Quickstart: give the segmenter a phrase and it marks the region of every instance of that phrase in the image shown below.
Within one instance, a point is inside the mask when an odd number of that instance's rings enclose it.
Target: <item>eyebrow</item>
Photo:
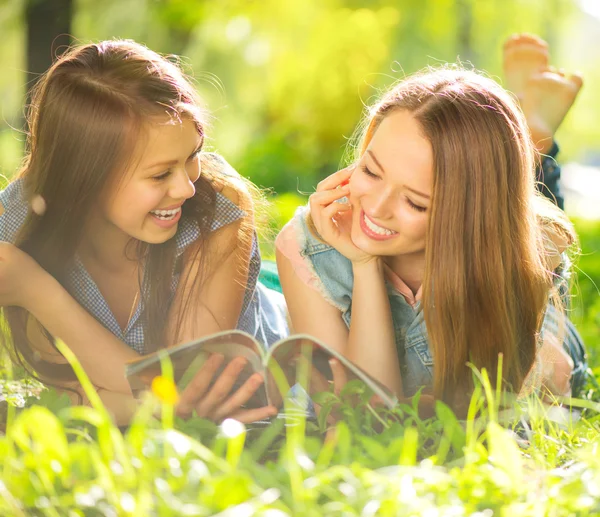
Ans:
[[[178,160],[171,160],[169,161],[157,162],[153,164],[148,166],[144,169],[149,170],[156,168],[160,167],[158,166],[165,167],[169,167],[178,163]],[[201,140],[197,145],[193,152],[189,155],[191,156],[193,155],[201,149],[203,144],[203,140]]]
[[[370,150],[365,151],[367,152],[380,170],[381,172],[385,173],[385,170],[377,159],[373,152]],[[414,189],[405,185],[404,187],[415,194],[427,199],[430,199],[430,196],[424,193]]]

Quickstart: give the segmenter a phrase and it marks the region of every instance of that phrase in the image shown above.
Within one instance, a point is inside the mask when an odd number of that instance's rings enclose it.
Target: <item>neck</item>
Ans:
[[[421,252],[403,255],[388,257],[385,258],[385,262],[394,272],[411,290],[415,295],[423,283],[425,260],[425,252]]]
[[[79,246],[78,255],[87,268],[100,268],[108,272],[117,274],[130,272],[133,267],[137,267],[136,244],[131,237],[112,225],[101,224],[101,222],[92,218],[86,229],[85,236]]]

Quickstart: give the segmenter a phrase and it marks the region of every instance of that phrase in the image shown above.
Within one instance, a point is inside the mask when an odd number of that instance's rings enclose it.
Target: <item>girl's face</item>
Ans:
[[[420,125],[408,111],[397,111],[386,116],[380,124],[350,179],[350,202],[353,208],[351,237],[354,244],[367,253],[378,256],[397,256],[424,252],[433,186],[433,155],[430,142],[422,135]]]
[[[198,155],[201,143],[201,138],[192,120],[183,119],[182,123],[174,123],[169,120],[147,125],[146,138],[142,138],[134,153],[131,168],[125,172],[123,178],[116,181],[114,186],[104,200],[100,209],[100,219],[113,229],[130,238],[153,244],[165,242],[175,235],[181,215],[183,203],[195,194],[194,182],[200,177],[200,167]]]

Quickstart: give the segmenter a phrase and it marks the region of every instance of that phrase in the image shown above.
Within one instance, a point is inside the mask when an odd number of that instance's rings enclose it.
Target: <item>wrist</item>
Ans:
[[[369,257],[364,257],[360,260],[352,261],[352,267],[354,275],[363,274],[363,272],[372,273],[374,272],[379,273],[383,273],[383,260],[378,256],[367,256]]]

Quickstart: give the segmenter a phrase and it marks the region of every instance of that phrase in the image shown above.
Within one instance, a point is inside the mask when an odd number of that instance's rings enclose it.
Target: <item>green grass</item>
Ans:
[[[582,415],[557,407],[547,414],[534,400],[518,407],[526,418],[521,425],[513,414],[507,420],[497,413],[494,391],[484,380],[472,400],[471,418],[460,422],[441,402],[436,405],[436,418],[421,420],[414,406],[405,405],[393,411],[367,407],[366,397],[356,398],[353,386],[340,398],[328,395],[324,404],[335,405],[344,416],[324,438],[323,427],[311,422],[284,427],[282,419],[265,429],[239,426],[229,421],[220,427],[200,419],[170,421],[168,407],[162,420],[152,417],[159,402],[149,394],[131,427],[124,433],[112,425],[106,412],[96,400],[94,408],[71,407],[67,400],[46,389],[37,400],[37,385],[13,383],[7,371],[2,389],[12,402],[7,412],[6,433],[0,437],[0,516],[116,515],[279,516],[290,515],[390,516],[394,515],[435,516],[467,515],[548,516],[600,515],[600,411],[592,400]],[[577,222],[583,253],[578,265],[587,275],[580,274],[573,316],[586,340],[594,366],[600,342],[599,308],[600,262],[600,223]],[[598,394],[592,391],[589,398],[598,399]]]

